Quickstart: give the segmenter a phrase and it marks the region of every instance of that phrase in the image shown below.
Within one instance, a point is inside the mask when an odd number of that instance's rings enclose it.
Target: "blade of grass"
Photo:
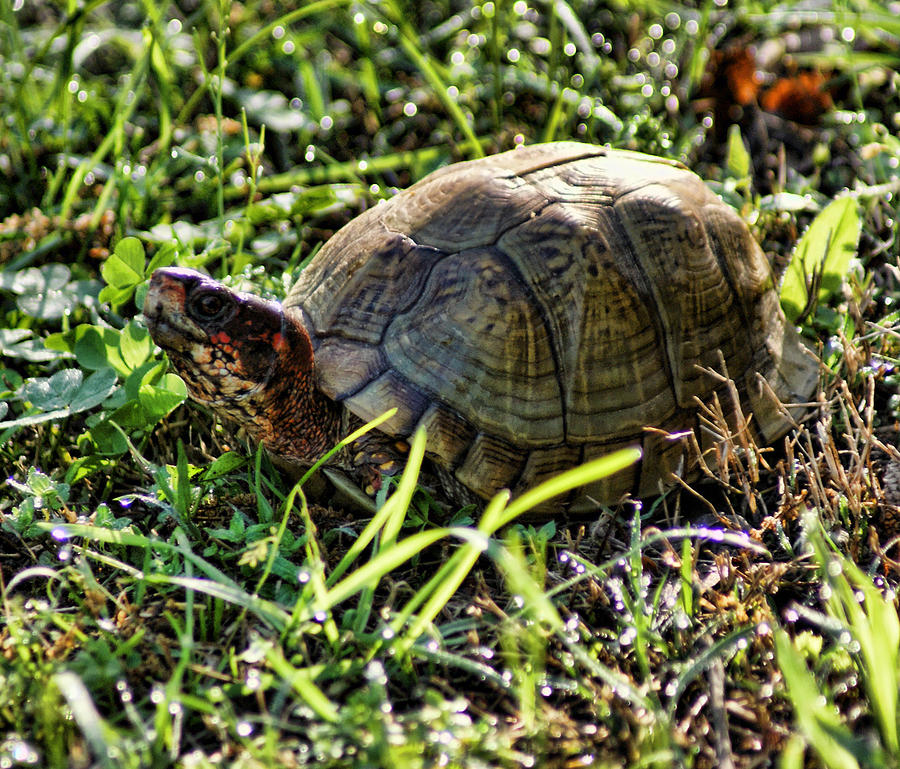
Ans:
[[[829,769],[860,769],[853,747],[853,735],[841,721],[834,706],[826,700],[801,655],[794,647],[786,632],[780,628],[775,631],[776,656],[785,682],[788,695],[793,705],[798,725],[808,741]]]
[[[472,157],[484,157],[484,153],[470,122],[455,99],[451,97],[446,83],[433,60],[425,51],[421,50],[418,44],[418,36],[408,23],[402,10],[394,0],[385,0],[380,7],[390,21],[397,26],[400,45],[420,71],[443,106],[447,111],[462,134],[467,140]]]
[[[288,683],[298,696],[322,719],[331,723],[339,722],[340,715],[337,708],[314,682],[315,676],[311,670],[302,668],[297,668],[290,664],[279,648],[268,644],[264,655],[273,672]]]

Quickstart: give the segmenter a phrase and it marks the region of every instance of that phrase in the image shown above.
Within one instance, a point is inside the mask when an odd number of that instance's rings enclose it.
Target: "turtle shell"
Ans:
[[[654,157],[571,142],[532,146],[443,168],[388,201],[371,208],[338,232],[306,267],[284,303],[287,312],[300,312],[314,347],[319,388],[365,421],[397,406],[398,412],[382,429],[395,436],[410,436],[420,424],[428,430],[430,456],[459,482],[483,498],[504,487],[519,491],[574,465],[625,446],[642,446],[643,463],[585,491],[587,497],[607,504],[630,492],[639,496],[656,494],[673,471],[686,471],[687,441],[664,436],[695,430],[701,447],[711,444],[700,429],[697,398],[707,403],[716,391],[730,413],[727,388],[708,369],[726,373],[735,382],[758,439],[769,443],[785,433],[790,423],[771,395],[783,401],[805,400],[814,388],[818,369],[781,313],[767,260],[740,217],[681,164]]]

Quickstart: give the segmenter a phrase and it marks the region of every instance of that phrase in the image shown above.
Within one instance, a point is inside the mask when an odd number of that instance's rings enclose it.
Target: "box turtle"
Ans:
[[[307,466],[337,443],[343,431],[398,407],[379,435],[346,452],[339,461],[364,478],[395,465],[396,446],[422,425],[428,430],[428,456],[449,489],[462,489],[483,500],[502,488],[521,491],[576,464],[626,446],[641,445],[643,462],[566,500],[563,504],[613,503],[625,495],[654,496],[675,472],[690,475],[690,430],[703,448],[716,440],[700,427],[700,405],[717,393],[727,414],[735,411],[722,378],[711,374],[724,368],[736,386],[757,441],[770,443],[786,433],[791,423],[780,403],[808,399],[817,382],[817,365],[782,314],[767,261],[742,219],[681,163],[569,141],[532,146],[445,167],[356,218],[337,233],[307,265],[282,305],[227,289],[199,272],[167,267],[154,272],[144,308],[151,334],[184,378],[193,397],[233,418],[275,455]]]

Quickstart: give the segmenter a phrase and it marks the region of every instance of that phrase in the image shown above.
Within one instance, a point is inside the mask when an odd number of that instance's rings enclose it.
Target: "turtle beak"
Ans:
[[[148,292],[144,301],[143,314],[149,331],[154,341],[166,351],[184,351],[196,345],[203,337],[196,325],[188,318],[186,310],[186,299],[191,289],[197,282],[209,279],[201,273],[190,270],[171,268],[162,268],[155,271],[151,277]]]

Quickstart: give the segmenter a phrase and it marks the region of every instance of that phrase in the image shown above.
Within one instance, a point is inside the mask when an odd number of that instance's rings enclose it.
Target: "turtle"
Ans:
[[[307,467],[332,448],[347,431],[396,407],[393,417],[335,459],[371,492],[382,475],[400,466],[404,442],[421,426],[428,432],[427,456],[451,498],[484,501],[503,488],[517,494],[566,469],[624,447],[640,446],[641,462],[558,501],[566,509],[591,509],[630,497],[656,497],[675,477],[695,474],[698,453],[717,439],[702,427],[702,409],[716,398],[731,422],[767,445],[788,433],[797,410],[816,388],[818,363],[781,312],[770,265],[742,218],[682,163],[639,153],[568,141],[532,145],[439,168],[400,193],[369,208],[338,231],[304,267],[282,304],[231,290],[199,272],[170,266],[153,273],[143,310],[151,334],[184,379],[193,398],[228,416],[287,465]]]

